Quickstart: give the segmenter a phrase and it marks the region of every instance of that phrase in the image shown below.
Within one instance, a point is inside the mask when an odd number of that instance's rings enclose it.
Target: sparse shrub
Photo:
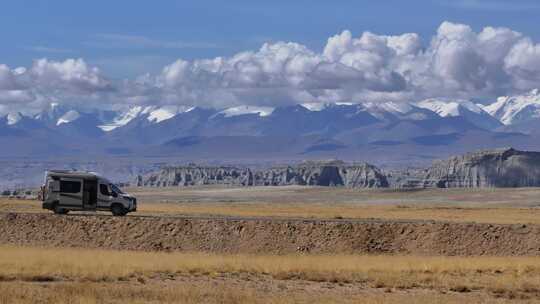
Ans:
[[[455,286],[451,288],[449,289],[454,292],[467,293],[472,291],[469,287],[462,285],[457,285],[459,286]]]
[[[53,282],[57,280],[55,277],[47,275],[36,275],[26,278],[27,281],[32,282]]]
[[[138,282],[142,284],[146,284],[146,280],[142,277],[138,277],[137,279],[137,283]]]
[[[536,293],[540,292],[540,291],[539,287],[531,283],[527,283],[527,282],[523,284],[522,283],[521,289],[523,292],[530,293]]]

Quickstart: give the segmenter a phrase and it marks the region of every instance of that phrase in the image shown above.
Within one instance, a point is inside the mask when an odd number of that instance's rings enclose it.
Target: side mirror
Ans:
[[[112,191],[111,194],[115,199],[116,197],[117,199],[118,195],[116,192]]]

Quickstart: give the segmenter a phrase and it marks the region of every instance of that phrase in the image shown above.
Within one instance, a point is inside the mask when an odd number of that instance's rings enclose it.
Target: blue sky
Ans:
[[[117,78],[132,77],[146,72],[157,73],[166,65],[180,58],[188,60],[232,55],[243,50],[257,50],[264,42],[291,41],[303,44],[315,51],[321,51],[329,37],[348,29],[357,37],[364,31],[387,35],[409,32],[418,33],[426,44],[444,20],[470,25],[477,32],[485,26],[503,26],[522,33],[536,41],[540,40],[540,30],[537,17],[540,12],[540,1],[445,0],[423,1],[416,0],[360,1],[290,1],[281,0],[265,1],[213,1],[209,0],[183,1],[164,0],[158,1],[115,1],[19,0],[3,2],[0,7],[0,34],[3,46],[0,50],[0,62],[11,67],[28,66],[37,58],[48,58],[52,60],[63,60],[67,58],[83,58],[90,64],[99,66],[109,77]]]

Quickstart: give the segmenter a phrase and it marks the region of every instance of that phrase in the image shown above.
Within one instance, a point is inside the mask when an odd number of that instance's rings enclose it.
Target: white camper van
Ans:
[[[43,208],[50,210],[57,214],[66,214],[70,211],[111,211],[114,216],[123,216],[130,212],[136,211],[137,207],[137,203],[136,198],[123,192],[115,185],[106,179],[94,173],[89,172],[67,171],[56,170],[46,172],[45,183],[42,188],[42,192]]]

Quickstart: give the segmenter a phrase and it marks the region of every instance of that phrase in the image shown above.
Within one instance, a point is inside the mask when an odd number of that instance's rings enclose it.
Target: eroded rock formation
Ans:
[[[216,184],[246,186],[253,185],[253,174],[249,168],[243,168],[228,166],[207,166],[187,165],[189,166],[165,167],[155,172],[150,173],[143,176],[139,175],[136,179],[136,184],[139,186],[159,187],[180,186],[211,185]]]
[[[427,170],[423,182],[424,187],[452,188],[457,187],[472,188],[495,187],[536,187],[540,186],[540,152],[532,152],[520,151],[510,148],[493,150],[470,153],[460,156],[453,157],[447,160],[435,162],[432,167]]]
[[[458,188],[515,187],[540,187],[540,152],[532,152],[520,151],[510,148],[504,148],[470,153],[434,162],[430,168],[423,168],[389,171],[384,173],[376,167],[367,163],[349,164],[339,161],[311,161],[292,166],[278,166],[262,170],[253,170],[247,167],[223,166],[214,167],[193,165],[177,167],[165,167],[155,172],[142,176],[138,176],[135,184],[139,186],[151,186],[155,187],[205,185],[218,184],[240,186],[278,186],[295,185],[318,186],[340,186],[354,188]]]
[[[136,185],[157,187],[202,185],[219,184],[241,186],[274,186],[297,185],[326,186],[342,186],[354,188],[382,188],[390,186],[384,174],[376,167],[367,163],[357,164],[348,164],[338,161],[331,162],[307,162],[294,166],[286,166],[276,167],[264,170],[253,171],[249,168],[226,166],[214,167],[193,165],[177,167],[165,167],[158,171],[142,176],[137,176]]]

